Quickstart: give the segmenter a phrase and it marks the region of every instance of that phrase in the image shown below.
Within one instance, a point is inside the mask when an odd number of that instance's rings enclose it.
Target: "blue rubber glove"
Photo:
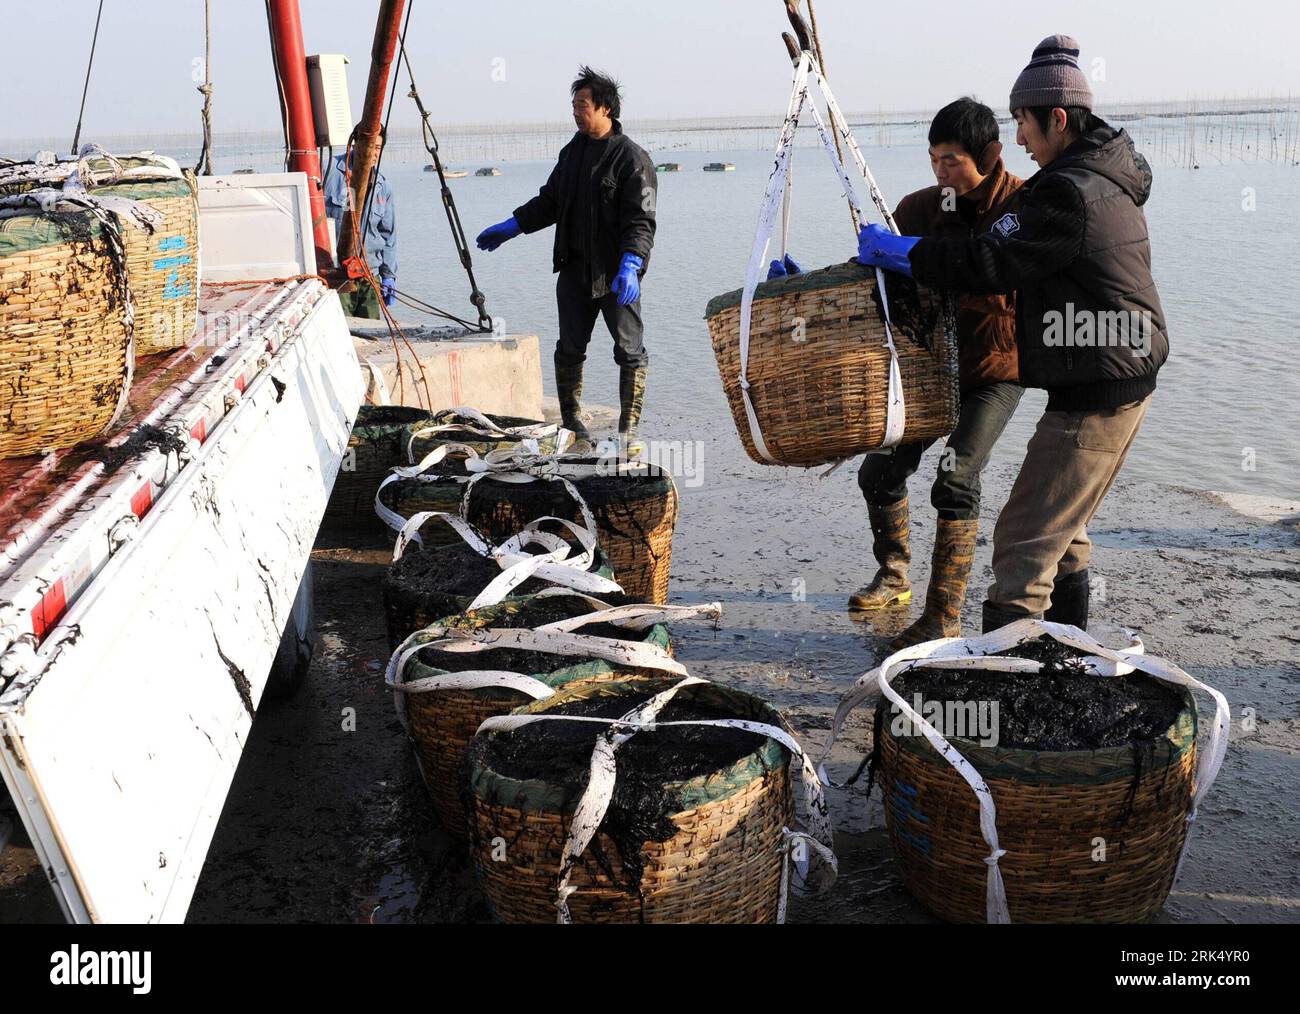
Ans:
[[[618,305],[625,306],[639,299],[640,295],[640,289],[638,273],[644,264],[643,259],[638,255],[628,252],[624,252],[618,271],[611,285],[611,290],[617,298]]]
[[[390,307],[395,303],[396,289],[396,283],[394,277],[382,278],[381,285],[381,294],[386,306]]]
[[[802,273],[802,269],[787,253],[782,260],[772,260],[766,280]]]
[[[476,239],[476,244],[480,250],[493,251],[506,242],[520,235],[522,230],[513,215],[509,219],[491,226],[481,232]]]
[[[869,224],[860,231],[858,255],[853,259],[859,263],[871,267],[877,266],[912,277],[912,271],[909,256],[911,250],[921,237],[899,236],[879,225]]]

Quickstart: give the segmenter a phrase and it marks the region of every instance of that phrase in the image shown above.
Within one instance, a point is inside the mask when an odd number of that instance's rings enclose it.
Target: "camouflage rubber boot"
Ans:
[[[565,364],[555,361],[555,371],[557,394],[563,427],[574,433],[574,443],[568,448],[567,453],[578,454],[590,454],[592,449],[592,436],[581,420],[581,408],[580,401],[583,385],[583,364]]]
[[[628,458],[640,457],[645,451],[645,445],[638,435],[639,424],[643,403],[648,372],[648,367],[636,367],[620,366],[619,392],[620,396],[619,439],[620,446]]]
[[[877,573],[869,584],[860,589],[849,598],[849,608],[855,610],[874,610],[908,602],[911,597],[908,569],[910,561],[909,537],[910,533],[908,498],[896,503],[882,506],[867,504],[873,538],[873,552],[879,565]]]
[[[920,617],[889,644],[889,650],[893,651],[926,641],[961,636],[961,613],[974,555],[978,521],[948,521],[941,518],[938,522],[932,559],[932,569],[924,608]]]

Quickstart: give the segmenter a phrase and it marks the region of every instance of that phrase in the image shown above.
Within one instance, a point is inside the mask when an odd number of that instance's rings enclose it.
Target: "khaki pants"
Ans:
[[[987,593],[987,601],[1000,610],[1040,616],[1049,607],[1054,581],[1088,568],[1092,549],[1086,527],[1105,497],[1121,467],[1144,418],[1150,397],[1115,409],[1074,412],[1047,411],[1040,420],[1013,488],[995,526],[993,562],[994,580]]]

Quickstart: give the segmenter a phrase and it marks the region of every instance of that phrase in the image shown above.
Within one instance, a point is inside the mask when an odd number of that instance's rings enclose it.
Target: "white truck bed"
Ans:
[[[197,341],[186,350],[142,363],[127,421],[104,441],[60,455],[0,465],[0,771],[67,918],[77,921],[145,922],[183,919],[258,705],[362,396],[363,382],[337,297],[318,279],[300,276],[288,281],[203,285]],[[300,211],[257,192],[253,178],[241,181],[263,218],[289,213],[301,231]],[[231,272],[232,257],[216,256],[213,269]],[[233,212],[223,204],[223,225]]]

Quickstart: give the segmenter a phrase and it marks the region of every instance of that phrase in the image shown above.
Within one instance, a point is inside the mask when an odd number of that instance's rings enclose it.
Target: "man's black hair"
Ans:
[[[621,95],[619,83],[608,75],[598,72],[583,64],[579,69],[577,78],[571,86],[571,95],[575,96],[581,90],[585,88],[590,89],[593,105],[598,108],[605,107],[609,109],[610,117],[618,119],[621,114]]]
[[[999,138],[999,128],[995,114],[990,108],[971,97],[964,97],[947,104],[934,116],[929,130],[928,141],[931,146],[944,143],[955,143],[963,147],[977,163],[986,147]]]
[[[1066,131],[1082,136],[1104,122],[1087,109],[1077,106],[1062,107],[1034,106],[1025,109],[1035,120],[1044,134],[1048,133],[1052,108],[1063,108],[1066,114]]]

